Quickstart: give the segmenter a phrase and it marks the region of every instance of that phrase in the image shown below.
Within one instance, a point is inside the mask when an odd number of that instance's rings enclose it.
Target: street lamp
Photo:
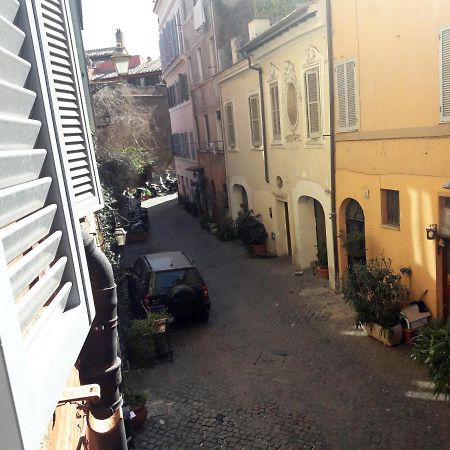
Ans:
[[[126,230],[123,229],[125,228],[116,228],[115,231],[115,236],[118,246],[121,247],[125,245],[126,243],[126,234],[127,234]]]
[[[128,74],[129,64],[131,57],[125,48],[117,46],[114,51],[113,56],[112,54],[111,59],[114,64],[119,77],[120,78],[125,78]]]

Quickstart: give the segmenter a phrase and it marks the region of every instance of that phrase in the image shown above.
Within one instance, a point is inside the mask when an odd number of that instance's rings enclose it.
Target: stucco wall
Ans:
[[[406,0],[390,1],[342,0],[333,11],[335,59],[356,58],[357,89],[360,112],[360,129],[353,133],[337,133],[337,204],[340,230],[345,232],[345,219],[342,205],[348,197],[358,201],[364,210],[367,253],[369,258],[381,255],[391,258],[395,269],[408,266],[412,269],[412,299],[417,299],[428,289],[425,299],[434,316],[442,315],[442,252],[438,252],[437,241],[426,240],[426,228],[433,223],[439,223],[439,196],[450,196],[441,186],[450,178],[448,169],[450,162],[449,145],[450,125],[439,123],[439,28],[450,24],[450,2],[439,0],[430,2],[419,9]],[[400,201],[400,227],[382,226],[381,196],[380,188],[398,190]],[[340,247],[340,265],[343,270],[347,264],[345,251]]]

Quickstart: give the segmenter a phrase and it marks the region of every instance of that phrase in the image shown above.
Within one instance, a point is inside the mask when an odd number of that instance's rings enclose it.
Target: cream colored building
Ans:
[[[317,259],[318,249],[326,250],[330,275],[330,286],[335,287],[334,254],[331,194],[331,168],[329,126],[329,87],[325,2],[320,1],[296,11],[269,28],[266,22],[259,20],[249,24],[250,41],[241,49],[246,58],[218,76],[220,89],[225,140],[227,177],[231,211],[234,218],[240,209],[247,207],[260,214],[269,234],[268,249],[280,256],[291,255],[294,263],[303,270],[311,267]]]

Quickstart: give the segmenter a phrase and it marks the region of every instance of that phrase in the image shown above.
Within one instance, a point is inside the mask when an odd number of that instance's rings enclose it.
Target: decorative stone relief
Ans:
[[[278,80],[278,76],[279,70],[274,64],[270,63],[269,66],[269,75],[267,79],[267,82],[270,83]]]
[[[305,63],[302,65],[311,65],[319,63],[322,59],[322,57],[320,53],[317,49],[317,48],[313,46],[309,46],[305,51],[305,58],[303,63]]]
[[[284,90],[285,108],[286,122],[290,131],[294,134],[299,122],[300,100],[301,102],[300,92],[297,79],[295,72],[295,65],[290,61],[285,61],[284,66]],[[287,141],[290,142],[300,140],[300,136],[293,134],[286,137]]]

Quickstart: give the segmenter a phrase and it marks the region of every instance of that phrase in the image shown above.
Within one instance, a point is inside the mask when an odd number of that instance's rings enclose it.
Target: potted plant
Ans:
[[[393,272],[390,259],[379,257],[371,260],[366,264],[354,264],[347,272],[343,282],[343,292],[345,301],[351,305],[355,311],[355,319],[357,327],[361,325],[367,334],[381,341],[386,345],[391,346],[399,344],[402,339],[402,328],[399,322],[399,314],[401,310],[401,302],[409,296],[409,291],[401,284],[401,275]]]
[[[141,368],[150,367],[157,357],[157,347],[156,334],[166,332],[167,323],[169,316],[165,311],[160,313],[149,313],[143,320],[133,320],[128,330],[127,337],[130,364],[136,368]]]
[[[445,321],[436,321],[418,330],[417,334],[412,341],[413,345],[411,357],[428,367],[433,386],[433,392],[435,396],[442,395],[447,401],[450,397],[450,318]]]
[[[130,411],[130,420],[133,427],[136,428],[142,426],[146,419],[148,414],[148,409],[146,405],[147,399],[147,394],[143,392],[134,393],[129,389],[125,386],[124,393],[124,398],[127,405]]]
[[[261,220],[261,214],[254,215],[252,210],[245,212],[240,212],[234,223],[234,227],[236,235],[249,250],[255,255],[266,255],[266,240],[268,235],[264,225]]]
[[[323,244],[318,245],[317,262],[318,266],[316,270],[320,278],[328,279],[329,277],[328,261],[326,243],[321,243]]]

